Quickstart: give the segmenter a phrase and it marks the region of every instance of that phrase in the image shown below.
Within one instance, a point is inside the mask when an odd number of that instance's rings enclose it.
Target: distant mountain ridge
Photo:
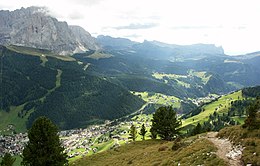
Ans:
[[[153,59],[163,59],[172,60],[178,58],[184,59],[191,58],[204,58],[210,56],[221,56],[225,55],[222,46],[218,47],[213,44],[201,44],[185,45],[181,45],[169,44],[157,41],[149,41],[145,40],[141,43],[132,41],[128,39],[124,38],[116,38],[109,36],[105,36],[101,35],[97,37],[97,40],[100,45],[103,49],[116,50],[126,50],[130,51],[141,52],[142,56],[149,57]]]
[[[89,50],[95,50],[100,49],[95,39],[86,31],[82,28],[78,26],[69,26],[66,22],[62,22],[48,15],[47,9],[42,7],[29,7],[27,8],[23,8],[12,11],[5,10],[0,10],[0,45],[8,45],[10,44],[36,48],[47,49],[57,53],[65,55],[79,52],[83,52]]]
[[[157,41],[153,41],[150,43],[152,43],[159,46],[164,47],[169,47],[174,49],[178,49],[184,51],[186,50],[187,51],[186,49],[188,49],[192,50],[192,53],[202,53],[207,54],[205,53],[212,54],[224,54],[224,50],[221,45],[218,47],[213,44],[204,44],[198,43],[200,44],[183,45],[169,44]]]
[[[104,48],[113,48],[120,49],[129,48],[133,46],[135,44],[136,44],[138,43],[125,38],[116,38],[109,36],[99,35],[98,37],[97,35],[97,40],[100,45]]]

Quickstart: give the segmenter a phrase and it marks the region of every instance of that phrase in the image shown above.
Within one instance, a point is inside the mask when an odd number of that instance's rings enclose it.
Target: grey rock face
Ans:
[[[91,34],[81,27],[79,26],[74,26],[70,25],[69,27],[72,32],[74,35],[77,42],[82,44],[83,47],[88,48],[92,50],[98,50],[99,48],[98,43],[97,45],[96,39],[91,36]]]
[[[65,22],[61,22],[47,14],[47,9],[40,7],[30,7],[28,8],[22,8],[18,10],[12,11],[0,11],[0,44],[5,45],[11,44],[32,47],[51,50],[57,53],[62,54],[70,54],[78,52],[82,52],[91,49],[95,50],[99,48],[94,38],[86,31],[80,27],[70,26]]]

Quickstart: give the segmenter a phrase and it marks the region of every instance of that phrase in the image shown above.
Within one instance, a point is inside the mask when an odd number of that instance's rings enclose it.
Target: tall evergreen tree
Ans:
[[[259,129],[260,127],[260,122],[257,118],[257,113],[260,108],[260,100],[257,100],[255,103],[250,105],[248,109],[248,116],[245,120],[245,122],[243,126],[244,128],[248,128],[250,130],[255,129]]]
[[[157,133],[155,129],[151,127],[150,130],[151,136],[150,134],[151,139],[156,139],[157,137]]]
[[[12,157],[10,153],[5,153],[4,157],[3,157],[1,162],[0,165],[1,166],[12,166],[16,159]]]
[[[191,135],[196,135],[202,133],[202,127],[200,123],[198,123],[194,129],[192,131]]]
[[[174,136],[178,135],[179,133],[177,128],[181,125],[181,121],[178,120],[177,117],[176,113],[171,106],[167,106],[167,107],[159,107],[153,115],[152,124],[152,130],[155,130],[158,135],[164,140],[172,140]]]
[[[143,123],[139,134],[141,135],[143,140],[145,140],[145,136],[146,132],[147,132],[144,124]]]
[[[64,148],[62,147],[60,142],[58,133],[58,129],[48,118],[44,117],[39,117],[33,124],[31,128],[28,132],[29,141],[27,145],[25,147],[23,151],[22,158],[23,158],[22,165],[27,166],[60,166],[67,165],[68,161],[66,160],[67,156],[64,152]]]
[[[131,125],[129,133],[131,139],[134,141],[135,141],[137,136],[137,132],[136,128],[132,123],[132,127]]]

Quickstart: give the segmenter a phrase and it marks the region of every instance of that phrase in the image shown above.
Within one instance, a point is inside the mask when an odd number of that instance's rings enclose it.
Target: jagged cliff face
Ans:
[[[0,11],[0,44],[7,45],[11,44],[46,49],[48,49],[60,54],[70,54],[85,51],[91,49],[95,50],[99,48],[94,38],[86,31],[82,28],[77,26],[70,26],[65,22],[61,22],[54,18],[48,15],[45,8],[35,7],[30,7],[28,8],[22,8],[18,10],[12,11]]]

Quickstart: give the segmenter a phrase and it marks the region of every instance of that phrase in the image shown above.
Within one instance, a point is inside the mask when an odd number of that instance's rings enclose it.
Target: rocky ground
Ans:
[[[218,148],[218,150],[216,154],[221,158],[227,162],[231,166],[241,166],[243,165],[241,159],[243,148],[240,146],[233,146],[231,142],[227,139],[221,139],[217,137],[218,132],[208,132],[206,138],[209,140]]]

